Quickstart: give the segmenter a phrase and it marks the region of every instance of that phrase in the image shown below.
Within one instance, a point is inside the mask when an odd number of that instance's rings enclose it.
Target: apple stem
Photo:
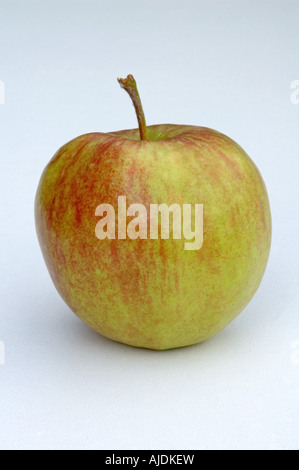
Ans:
[[[130,96],[132,100],[135,110],[137,117],[140,135],[140,140],[148,140],[146,123],[143,109],[140,97],[138,91],[136,81],[132,75],[128,75],[126,79],[119,78],[117,79],[120,85]]]

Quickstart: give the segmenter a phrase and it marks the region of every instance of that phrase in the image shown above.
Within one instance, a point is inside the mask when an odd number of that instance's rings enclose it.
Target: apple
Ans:
[[[259,170],[241,147],[224,134],[204,127],[167,124],[146,126],[144,115],[135,80],[131,75],[118,81],[131,96],[140,128],[106,133],[91,133],[77,137],[60,148],[46,167],[41,177],[35,200],[35,216],[38,239],[49,272],[58,292],[73,312],[91,328],[108,338],[133,346],[161,350],[186,346],[206,340],[226,327],[244,308],[252,298],[260,285],[267,264],[271,240],[271,217],[267,191]],[[168,211],[169,230],[162,235],[162,215],[156,212],[163,204]],[[196,231],[199,243],[186,250],[186,243]],[[189,212],[189,233],[179,225]]]

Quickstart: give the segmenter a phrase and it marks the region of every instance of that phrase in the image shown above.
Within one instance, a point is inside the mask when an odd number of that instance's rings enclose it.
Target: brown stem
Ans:
[[[120,85],[130,96],[132,100],[135,110],[137,117],[140,135],[141,140],[148,140],[146,123],[143,109],[140,97],[138,91],[136,81],[132,75],[128,75],[126,79],[119,78],[117,79]]]

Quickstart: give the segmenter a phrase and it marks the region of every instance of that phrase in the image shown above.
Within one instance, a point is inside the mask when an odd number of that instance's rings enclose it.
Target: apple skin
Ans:
[[[108,338],[133,346],[160,350],[181,347],[204,341],[226,327],[245,307],[258,289],[266,267],[271,243],[271,215],[266,188],[258,169],[241,147],[225,135],[205,127],[164,124],[148,127],[149,141],[140,141],[138,129],[106,133],[92,133],[80,136],[65,145],[56,153],[43,172],[36,195],[35,206],[36,229],[42,252],[51,277],[60,295],[75,314],[93,329]],[[117,198],[120,194],[127,196],[127,205],[141,203],[148,207],[152,203],[203,204],[204,222],[203,244],[200,250],[184,251],[184,239],[178,240],[140,240],[99,240],[95,235],[95,226],[99,218],[94,216],[98,204],[109,203],[117,209]]]

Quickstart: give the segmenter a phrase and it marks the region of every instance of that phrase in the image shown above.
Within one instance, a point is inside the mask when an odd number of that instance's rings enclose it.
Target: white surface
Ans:
[[[298,232],[299,106],[291,103],[291,83],[299,78],[299,1],[210,1],[161,0],[139,1],[2,1],[0,5],[0,79],[5,83],[5,104],[0,105],[1,208],[0,353],[5,344],[5,365],[0,365],[0,449],[298,449],[299,347],[298,311]],[[36,239],[33,215],[33,200],[40,175],[45,165],[60,146],[77,135],[93,131],[110,131],[137,126],[128,96],[117,86],[116,77],[133,73],[139,84],[148,124],[167,122],[208,126],[228,134],[246,150],[259,167],[268,188],[273,218],[273,243],[268,267],[260,289],[243,314],[219,335],[201,345],[165,352],[138,350],[112,342],[94,333],[72,314],[57,294],[48,274]]]

